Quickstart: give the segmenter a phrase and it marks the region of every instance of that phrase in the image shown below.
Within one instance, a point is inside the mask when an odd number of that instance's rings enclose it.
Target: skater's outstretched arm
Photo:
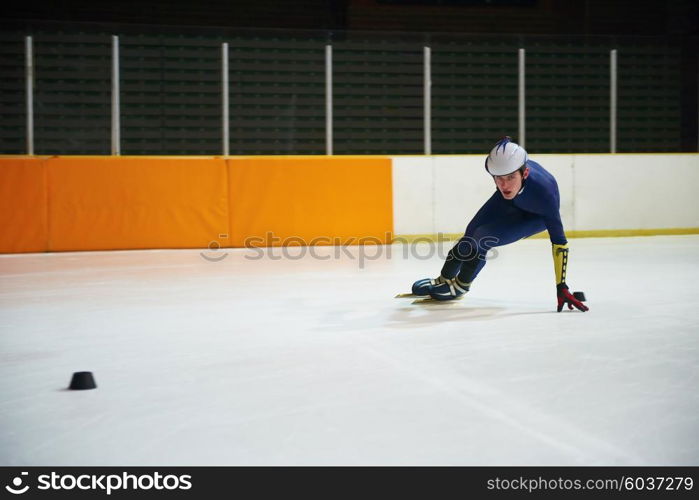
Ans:
[[[589,308],[569,292],[569,288],[565,281],[568,258],[568,248],[567,244],[564,245],[552,244],[552,248],[556,278],[557,300],[557,311],[561,312],[565,304],[571,311],[574,307],[584,312],[589,310]]]

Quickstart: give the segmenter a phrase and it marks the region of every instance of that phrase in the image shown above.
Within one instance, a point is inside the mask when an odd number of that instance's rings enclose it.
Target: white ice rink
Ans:
[[[363,248],[367,260],[359,261],[360,248],[315,247],[316,259],[303,247],[261,256],[262,250],[178,250],[0,255],[0,465],[619,465],[699,465],[699,236],[572,239],[568,279],[572,290],[585,290],[591,311],[556,313],[552,257],[548,240],[527,240],[499,249],[499,255],[486,266],[465,300],[453,304],[419,305],[393,295],[408,291],[413,280],[438,275],[442,257],[424,258],[431,248],[423,243],[405,258],[403,245]],[[99,388],[89,391],[66,391],[73,371],[93,371]]]

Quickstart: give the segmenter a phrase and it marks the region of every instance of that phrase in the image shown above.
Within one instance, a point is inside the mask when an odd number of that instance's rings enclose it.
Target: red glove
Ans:
[[[572,294],[569,291],[568,287],[565,283],[561,283],[557,285],[557,312],[561,312],[565,303],[571,311],[574,307],[584,312],[590,309],[586,306]]]

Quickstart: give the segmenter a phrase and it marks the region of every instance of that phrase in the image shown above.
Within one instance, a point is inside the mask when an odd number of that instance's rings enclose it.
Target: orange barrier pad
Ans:
[[[228,233],[228,215],[225,160],[212,158],[96,157],[56,157],[46,160],[50,220],[49,229],[49,251],[169,248],[206,248],[212,240],[220,240],[219,235]],[[223,246],[228,242],[218,242]]]
[[[392,183],[390,158],[314,157],[288,157],[238,158],[228,160],[230,195],[230,220],[233,246],[270,246],[310,244],[326,245],[333,244],[356,244],[361,240],[367,243],[390,243],[392,228]]]
[[[46,171],[42,158],[1,158],[0,165],[0,253],[41,252],[48,250],[47,215],[47,198]]]

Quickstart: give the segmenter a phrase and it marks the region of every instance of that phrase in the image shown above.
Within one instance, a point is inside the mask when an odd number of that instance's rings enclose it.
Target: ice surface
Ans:
[[[585,291],[591,311],[556,313],[552,258],[548,240],[526,240],[498,249],[464,300],[451,304],[417,305],[393,295],[408,291],[414,279],[437,276],[444,256],[427,244],[368,247],[319,247],[280,250],[178,250],[0,255],[0,465],[582,465],[699,465],[699,263],[699,235],[571,240],[568,279],[571,289]],[[93,371],[99,388],[88,392],[65,390],[74,371]]]

